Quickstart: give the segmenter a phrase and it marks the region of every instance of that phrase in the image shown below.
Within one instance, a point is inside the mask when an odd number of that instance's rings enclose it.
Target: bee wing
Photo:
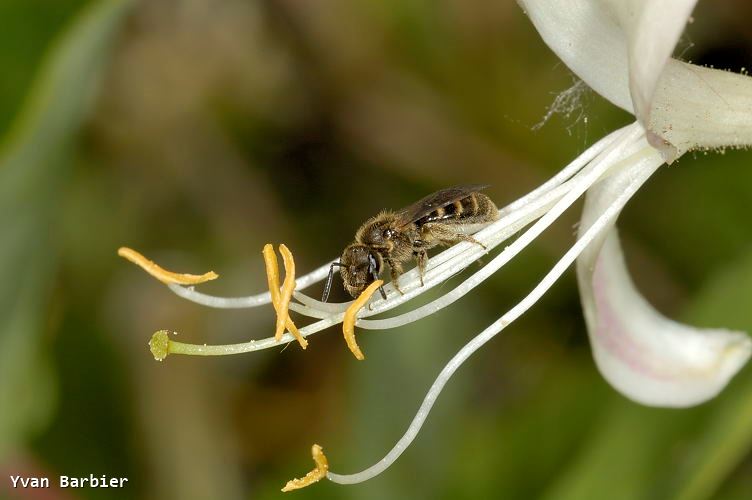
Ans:
[[[405,208],[397,212],[397,225],[406,225],[416,221],[438,209],[462,199],[473,193],[486,189],[490,185],[474,184],[467,184],[450,187],[433,193]]]

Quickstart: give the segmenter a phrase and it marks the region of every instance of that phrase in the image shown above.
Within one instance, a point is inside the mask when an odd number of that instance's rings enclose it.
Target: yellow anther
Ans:
[[[302,478],[298,478],[288,481],[281,491],[283,492],[287,492],[303,488],[317,482],[326,476],[328,471],[328,461],[321,446],[314,444],[312,447],[312,456],[316,467]]]
[[[306,349],[308,343],[289,316],[289,305],[295,286],[295,267],[292,255],[288,248],[284,245],[280,245],[280,251],[282,255],[286,273],[281,294],[280,292],[278,259],[271,244],[266,244],[262,252],[265,263],[268,284],[271,296],[271,300],[277,314],[275,340],[280,341],[285,329],[289,330],[299,343],[302,348]]]
[[[279,274],[278,261],[272,245],[271,244],[267,244],[263,247],[262,254],[264,258],[268,284],[271,296],[272,303],[276,310],[278,307],[280,294],[279,291]]]
[[[118,255],[139,266],[151,275],[160,281],[166,284],[195,285],[218,278],[217,274],[211,271],[202,275],[185,274],[168,271],[164,269],[138,252],[128,247],[122,247],[118,249]]]
[[[376,280],[368,286],[348,308],[344,314],[343,323],[343,334],[348,347],[358,360],[364,360],[364,356],[356,342],[354,329],[356,320],[356,315],[365,305],[378,288],[383,284],[383,280]]]
[[[295,282],[295,267],[294,260],[290,251],[284,244],[280,244],[279,251],[283,258],[283,262],[285,269],[285,278],[281,290],[278,306],[278,315],[276,325],[275,337],[278,341],[285,329],[285,324],[289,314],[288,309],[296,283]]]

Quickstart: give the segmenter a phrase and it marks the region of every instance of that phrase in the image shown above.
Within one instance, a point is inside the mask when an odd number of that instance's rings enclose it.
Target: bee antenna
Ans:
[[[327,302],[330,293],[334,275],[334,267],[344,267],[344,265],[338,262],[335,262],[330,265],[330,269],[328,275],[324,290],[322,297],[322,302]]]

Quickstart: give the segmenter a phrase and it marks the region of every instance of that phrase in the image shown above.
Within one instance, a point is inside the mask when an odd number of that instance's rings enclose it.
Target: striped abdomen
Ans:
[[[443,222],[451,224],[471,224],[495,221],[498,217],[498,209],[489,197],[479,192],[474,192],[465,197],[437,208],[437,209],[415,221],[415,225],[419,227],[427,223],[438,222]]]

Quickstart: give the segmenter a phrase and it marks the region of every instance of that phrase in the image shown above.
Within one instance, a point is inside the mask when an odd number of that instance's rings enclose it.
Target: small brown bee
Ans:
[[[331,288],[335,267],[339,267],[345,289],[353,297],[359,296],[365,288],[379,277],[386,263],[390,267],[392,283],[401,294],[397,279],[403,273],[402,264],[412,257],[416,260],[422,282],[429,250],[437,245],[450,246],[461,241],[468,241],[484,246],[467,233],[470,228],[476,229],[498,219],[498,209],[489,197],[479,192],[489,186],[472,184],[452,187],[438,191],[397,212],[385,211],[365,222],[357,231],[354,242],[345,248],[339,262],[331,265],[322,300],[327,301]],[[386,293],[380,288],[381,295],[386,300]]]

